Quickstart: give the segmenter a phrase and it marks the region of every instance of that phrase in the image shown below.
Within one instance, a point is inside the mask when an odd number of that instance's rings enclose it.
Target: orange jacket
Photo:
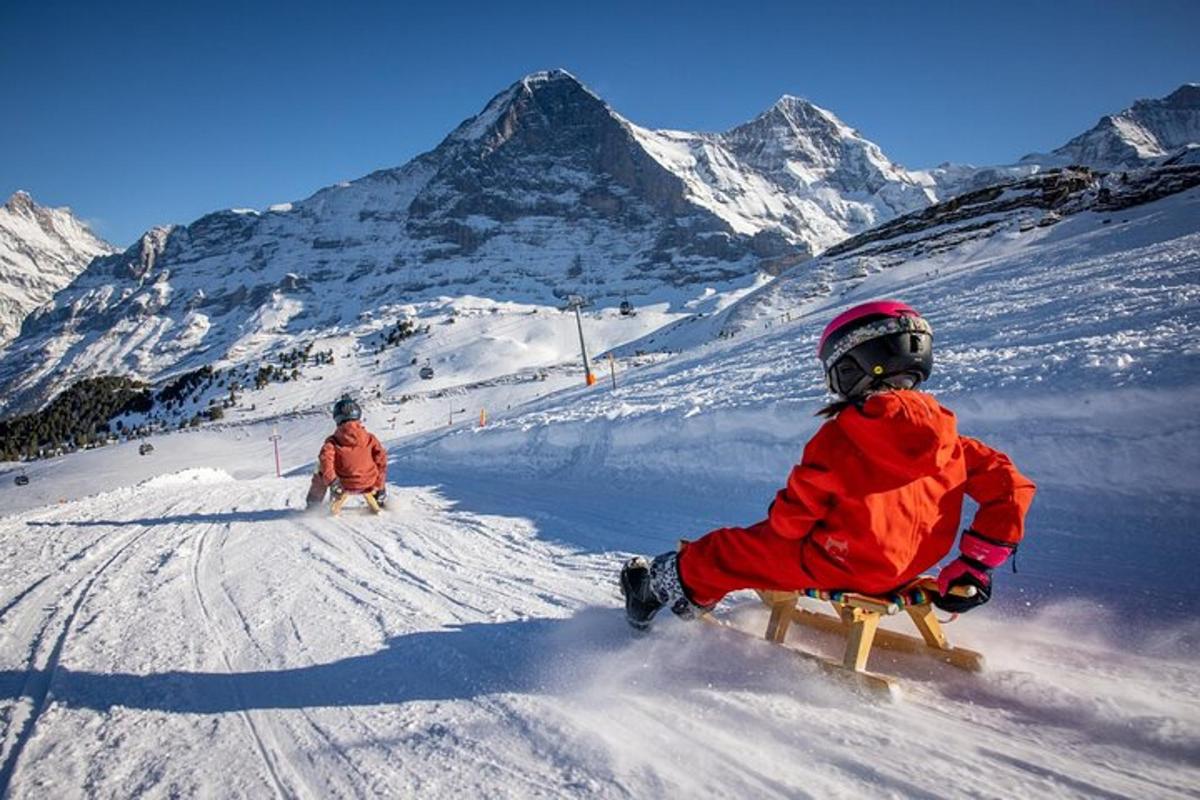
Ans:
[[[352,492],[364,492],[383,488],[386,482],[387,464],[387,454],[378,439],[354,419],[340,424],[334,434],[326,439],[320,451],[318,462],[320,474],[327,484],[338,478],[345,490]]]
[[[957,432],[955,416],[928,394],[906,389],[874,395],[860,409],[851,406],[823,425],[806,447],[802,462],[792,469],[786,487],[778,493],[765,523],[776,535],[803,540],[800,553],[803,570],[816,578],[818,586],[882,593],[910,581],[939,562],[952,549],[957,537],[964,496],[969,494],[980,506],[970,527],[988,539],[1016,543],[1024,536],[1024,518],[1035,492],[1035,485],[1017,470],[1007,456]]]

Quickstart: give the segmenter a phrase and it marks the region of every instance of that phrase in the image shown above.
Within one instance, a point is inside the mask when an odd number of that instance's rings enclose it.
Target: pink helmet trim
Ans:
[[[888,317],[902,317],[907,316],[920,317],[919,313],[909,305],[901,301],[888,299],[868,302],[853,307],[835,317],[825,328],[820,339],[817,350],[818,354],[822,352],[826,341],[831,335],[843,327],[855,321],[868,316],[880,315]]]

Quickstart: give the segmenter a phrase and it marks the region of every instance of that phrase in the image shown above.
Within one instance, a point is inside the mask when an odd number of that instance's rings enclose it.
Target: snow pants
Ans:
[[[763,589],[787,591],[806,589],[834,590],[845,587],[824,586],[805,570],[802,559],[803,538],[781,537],[764,521],[747,528],[724,528],[716,530],[695,541],[683,545],[678,561],[681,580],[692,601],[703,606],[714,604],[730,592],[743,589]]]

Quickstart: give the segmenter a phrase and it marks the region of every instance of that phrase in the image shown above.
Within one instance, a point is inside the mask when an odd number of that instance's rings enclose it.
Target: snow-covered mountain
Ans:
[[[1048,153],[1032,153],[1011,164],[980,167],[948,163],[913,174],[935,186],[938,199],[943,200],[1009,180],[1024,178],[1044,170],[1072,166],[1082,166],[1101,171],[1122,171],[1163,164],[1200,164],[1200,84],[1187,83],[1163,98],[1138,100],[1130,107],[1118,113],[1104,116],[1095,126]]]
[[[126,252],[98,260],[50,304],[36,313],[0,363],[0,412],[36,406],[76,376],[117,372],[149,379],[215,362],[246,361],[296,338],[328,335],[356,326],[364,312],[467,294],[500,301],[556,305],[568,293],[580,293],[605,306],[624,300],[680,305],[711,294],[744,288],[884,219],[931,202],[931,195],[871,144],[826,111],[788,97],[760,117],[723,135],[647,131],[625,120],[566,71],[529,75],[494,97],[478,115],[462,123],[438,147],[405,165],[321,190],[304,201],[253,211],[218,211],[190,224],[153,229]]]
[[[1200,84],[1188,83],[1163,98],[1138,100],[1130,107],[1118,113],[1104,116],[1095,126],[1048,154],[1035,154],[1025,157],[1021,162],[1048,165],[1079,164],[1101,169],[1126,169],[1144,165],[1151,160],[1168,158],[1191,146],[1200,145]]]
[[[97,237],[67,208],[49,208],[37,204],[27,192],[17,191],[0,208],[0,348],[17,335],[22,322],[30,312],[50,299],[79,275],[93,258],[115,252],[115,248]]]
[[[893,164],[880,149],[830,112],[800,98],[786,96],[753,120],[724,133],[714,134],[648,130],[631,126],[649,153],[686,182],[689,196],[721,217],[735,230],[751,233],[779,230],[790,240],[816,253],[841,240],[889,218],[929,205],[936,198],[927,179]]]

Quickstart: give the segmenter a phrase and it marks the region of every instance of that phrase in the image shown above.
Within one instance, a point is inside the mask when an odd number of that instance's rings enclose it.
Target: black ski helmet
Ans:
[[[337,400],[332,409],[332,413],[335,423],[339,425],[347,421],[361,419],[361,409],[358,403],[347,393]]]
[[[915,309],[900,301],[882,300],[858,305],[837,316],[824,330],[818,348],[818,356],[825,372],[830,390],[846,399],[852,399],[883,385],[911,388],[928,379],[933,366],[932,327]]]

